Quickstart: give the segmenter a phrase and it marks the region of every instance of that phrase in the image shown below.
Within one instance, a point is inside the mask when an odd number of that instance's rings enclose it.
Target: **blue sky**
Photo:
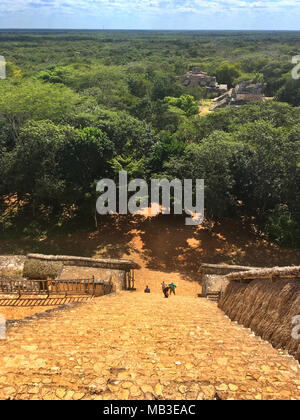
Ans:
[[[220,29],[253,30],[257,29],[274,30],[300,30],[300,0],[268,0],[264,1],[256,0],[0,0],[0,28],[68,28],[91,29],[172,29]]]

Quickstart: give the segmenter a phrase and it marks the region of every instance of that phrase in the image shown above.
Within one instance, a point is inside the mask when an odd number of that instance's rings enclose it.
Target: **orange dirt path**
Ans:
[[[108,257],[115,258],[130,257],[138,259],[146,268],[163,271],[193,273],[197,272],[202,263],[222,263],[243,265],[271,267],[275,266],[298,265],[300,261],[300,250],[285,249],[269,242],[263,237],[251,232],[250,227],[238,221],[223,219],[199,227],[185,226],[185,219],[181,217],[161,215],[156,217],[130,216],[101,218],[98,229],[79,231],[72,233],[48,236],[49,238],[0,240],[0,254],[23,254],[35,252],[49,254],[74,255],[90,257]]]

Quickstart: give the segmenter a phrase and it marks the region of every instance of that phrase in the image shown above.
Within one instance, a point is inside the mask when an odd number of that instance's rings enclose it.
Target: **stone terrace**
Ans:
[[[7,341],[0,341],[0,399],[155,399],[213,399],[217,397],[224,399],[300,399],[300,380],[299,365],[294,359],[283,354],[242,327],[231,322],[214,303],[193,297],[178,296],[165,299],[157,294],[146,295],[142,293],[121,292],[117,295],[102,297],[85,304],[74,304],[62,310],[56,310],[44,317],[40,315],[30,321],[9,329]]]

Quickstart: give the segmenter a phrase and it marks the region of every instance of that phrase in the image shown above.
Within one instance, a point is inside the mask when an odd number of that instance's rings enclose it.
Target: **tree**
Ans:
[[[76,204],[79,213],[86,215],[93,214],[96,197],[96,183],[103,178],[111,177],[112,174],[109,163],[115,154],[115,149],[114,144],[103,131],[95,127],[88,127],[76,131],[73,136],[67,136],[60,154],[58,158],[62,176],[66,183],[66,188],[64,198],[68,204]]]
[[[20,128],[27,120],[51,120],[56,123],[72,123],[75,114],[81,107],[86,106],[84,99],[67,87],[60,85],[54,85],[32,80],[26,80],[16,83],[12,83],[6,80],[0,85],[3,89],[0,98],[0,142],[9,148],[13,147],[19,135]]]
[[[295,80],[291,78],[288,78],[284,85],[280,88],[276,94],[276,99],[279,101],[286,102],[292,105],[293,106],[300,106],[300,80]]]
[[[230,164],[232,154],[235,146],[230,135],[225,133],[216,131],[200,144],[191,144],[187,146],[181,158],[175,157],[171,158],[165,165],[165,174],[182,179],[204,179],[205,183],[205,205],[206,213],[210,216],[223,216],[231,214],[232,210],[235,205],[232,194],[232,190],[234,185],[234,179],[231,173]]]
[[[96,128],[86,128],[82,130],[77,130],[70,126],[55,125],[52,121],[30,121],[20,130],[20,134],[15,147],[11,152],[7,152],[2,155],[2,160],[5,164],[1,170],[4,181],[2,194],[17,194],[19,200],[25,199],[32,204],[34,208],[41,204],[50,206],[53,210],[56,215],[64,205],[70,206],[75,205],[82,214],[88,214],[93,212],[96,195],[96,182],[102,178],[109,175],[109,160],[114,156],[114,146],[105,133]]]
[[[13,78],[18,79],[22,78],[22,71],[18,66],[13,63],[9,61],[10,62],[6,62],[6,77],[9,78]]]
[[[152,84],[152,88],[151,99],[155,101],[164,99],[167,96],[179,96],[183,92],[183,88],[178,82],[175,77],[162,71],[154,71],[150,77],[150,80]]]
[[[138,159],[151,152],[151,151],[158,139],[157,138],[152,126],[146,122],[133,117],[125,112],[119,112],[109,111],[102,109],[98,109],[94,123],[95,127],[96,126],[106,133],[115,146],[116,152],[119,155],[123,155],[127,156],[133,155]]]
[[[140,98],[142,98],[146,96],[149,92],[151,87],[151,85],[150,81],[146,79],[146,75],[142,74],[131,74],[128,79],[128,83],[131,94]]]
[[[264,228],[264,231],[272,241],[276,242],[278,245],[282,246],[295,247],[293,248],[299,247],[300,243],[300,224],[295,221],[292,216],[287,205],[281,205],[272,211],[271,210]]]
[[[152,104],[151,111],[151,121],[153,125],[158,131],[165,130],[169,131],[173,133],[178,129],[179,125],[183,123],[186,118],[185,112],[178,107],[171,106],[164,100],[158,100]]]
[[[165,100],[168,104],[172,106],[177,107],[183,111],[185,112],[186,116],[190,116],[199,114],[199,107],[197,103],[191,95],[182,95],[178,98],[170,97],[166,97]]]
[[[243,213],[249,215],[255,215],[261,224],[265,219],[268,211],[273,209],[278,205],[284,202],[286,198],[285,189],[286,185],[285,172],[288,156],[286,152],[284,131],[280,128],[274,128],[270,123],[262,121],[258,121],[240,126],[238,130],[234,133],[234,138],[239,142],[240,146],[236,151],[233,157],[231,169],[235,180],[234,194],[242,204],[243,208]]]
[[[219,66],[216,71],[215,74],[219,83],[223,83],[228,85],[230,89],[233,85],[234,80],[239,77],[241,73],[239,69],[236,64],[231,64],[227,62],[222,62]]]
[[[17,194],[19,200],[29,200],[35,208],[37,204],[43,203],[51,205],[56,205],[63,201],[66,187],[66,183],[61,170],[59,157],[63,151],[63,147],[67,137],[74,137],[76,134],[75,130],[68,126],[57,126],[53,123],[49,121],[30,121],[21,129],[14,149],[10,152],[3,153],[3,160],[6,164],[1,169],[5,182],[3,186],[3,194]]]

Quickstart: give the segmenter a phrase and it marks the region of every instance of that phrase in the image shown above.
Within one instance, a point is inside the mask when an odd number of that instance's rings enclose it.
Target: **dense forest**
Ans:
[[[300,247],[300,80],[292,79],[292,57],[300,54],[300,32],[179,32],[117,31],[0,31],[0,54],[7,59],[7,79],[0,81],[0,228],[1,236],[22,235],[37,236],[44,232],[74,226],[83,220],[92,224],[95,216],[96,184],[102,177],[115,178],[120,170],[126,170],[131,178],[205,178],[205,215],[209,218],[231,217],[246,220],[281,246]],[[230,107],[201,115],[199,111],[201,104],[209,99],[207,91],[199,87],[188,90],[179,80],[194,65],[231,87],[244,80],[252,80],[263,83],[267,101],[253,103],[239,107]]]

